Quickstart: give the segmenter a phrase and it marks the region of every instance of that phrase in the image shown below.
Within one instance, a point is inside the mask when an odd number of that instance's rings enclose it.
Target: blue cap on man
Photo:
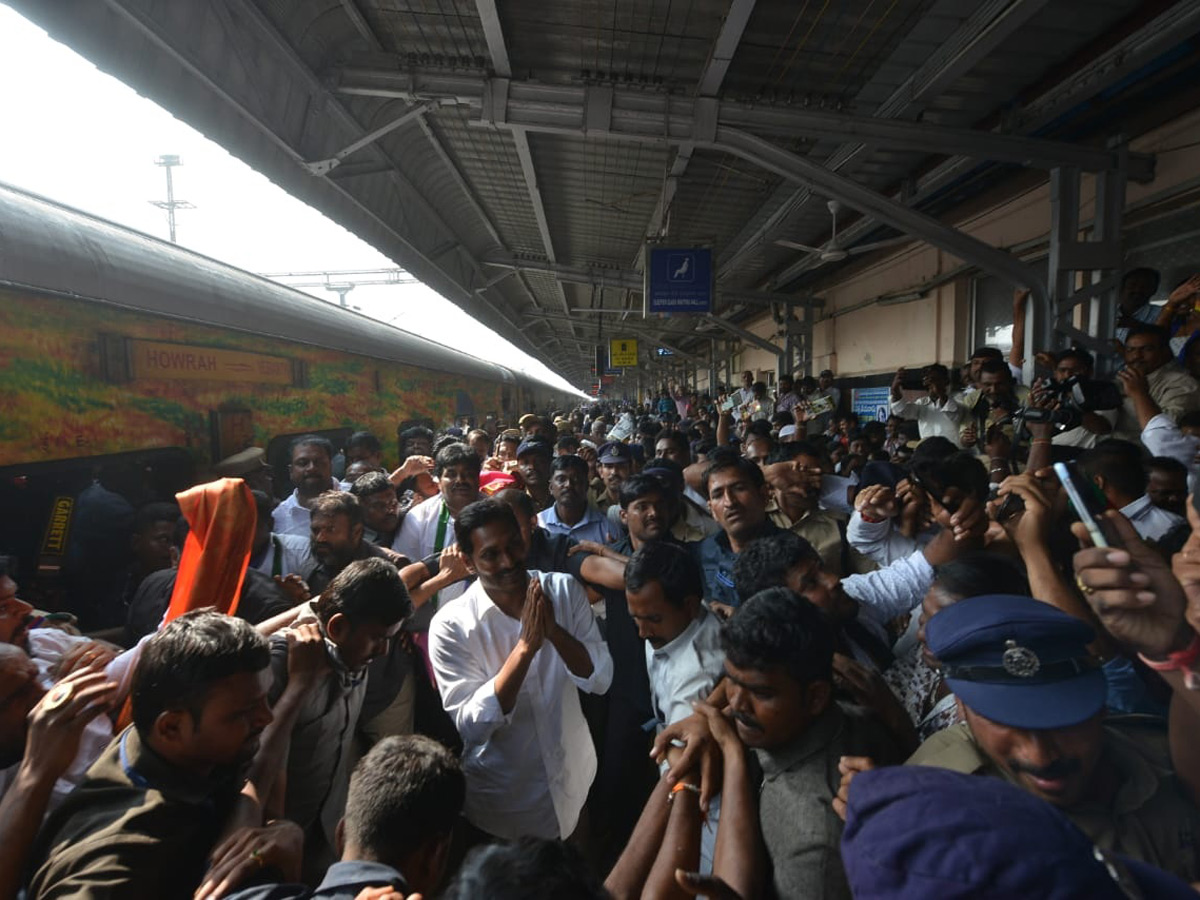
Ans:
[[[1010,595],[986,595],[965,599],[941,610],[925,624],[925,639],[930,652],[938,659],[948,687],[969,709],[999,724],[1021,729],[1042,730],[1072,727],[1097,715],[1104,707],[1108,687],[1098,660],[1086,648],[1096,638],[1093,629],[1084,622],[1033,598]]]
[[[1189,886],[1172,875],[1148,865],[1103,852],[1059,810],[1001,778],[984,777],[922,766],[899,766],[858,773],[850,784],[841,858],[855,900],[946,900],[1035,897],[1047,900],[1106,900],[1139,896],[1163,898],[1195,897]]]
[[[624,463],[632,463],[633,459],[632,451],[629,445],[616,441],[611,441],[602,445],[598,452],[598,462],[602,464],[614,465]]]
[[[519,445],[516,454],[517,459],[529,453],[538,453],[549,459],[553,456],[553,447],[547,440],[537,437],[524,439]]]

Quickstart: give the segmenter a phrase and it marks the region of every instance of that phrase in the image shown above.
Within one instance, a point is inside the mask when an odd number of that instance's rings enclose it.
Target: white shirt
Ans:
[[[915,551],[910,555],[874,572],[852,575],[842,579],[841,584],[846,594],[861,603],[859,621],[875,630],[878,636],[886,637],[882,624],[909,613],[920,604],[934,579],[934,569],[925,558],[922,551]]]
[[[1160,413],[1149,420],[1141,434],[1141,440],[1152,456],[1161,456],[1176,459],[1188,468],[1188,485],[1190,494],[1200,489],[1200,473],[1197,468],[1197,456],[1200,452],[1200,438],[1183,433],[1172,418],[1164,414]]]
[[[699,700],[705,700],[723,675],[725,654],[720,643],[720,621],[702,605],[699,615],[673,640],[661,648],[655,649],[645,641],[646,663],[652,702],[661,729],[693,714],[692,704]]]
[[[1127,518],[1141,537],[1148,541],[1159,541],[1170,531],[1185,522],[1182,517],[1153,505],[1148,495],[1144,495],[1119,510]]]
[[[411,508],[404,517],[393,541],[392,549],[413,561],[419,561],[435,552],[437,533],[442,512],[445,507],[443,498],[438,494]],[[465,581],[461,581],[440,590],[437,595],[439,605],[463,595],[467,585]],[[457,543],[454,527],[454,519],[451,515],[446,521],[441,550]]]
[[[462,763],[467,785],[464,814],[473,825],[498,838],[513,839],[526,835],[547,839],[567,838],[574,830],[598,766],[592,739],[581,711],[577,688],[597,695],[607,691],[612,679],[613,663],[589,605],[584,588],[570,574],[530,571],[530,576],[539,578],[558,624],[585,646],[594,668],[587,679],[574,677],[550,642],[544,643],[532,660],[511,712],[504,714],[495,691],[495,679],[517,643],[522,624],[497,608],[478,581],[436,613],[429,628],[429,651],[443,705],[454,722],[464,745]]]
[[[892,401],[890,408],[891,414],[908,419],[915,419],[918,423],[918,428],[920,439],[936,436],[944,437],[960,447],[959,426],[966,411],[952,396],[947,398],[941,406],[937,405],[930,396],[926,396],[913,401]]]
[[[274,574],[276,558],[279,555],[279,574],[286,575],[301,572],[312,559],[310,533],[306,532],[303,537],[298,534],[280,534],[272,532],[269,549],[260,563],[254,568],[268,575]]]
[[[865,521],[860,512],[855,511],[851,517],[846,529],[846,540],[856,550],[883,567],[910,556],[913,552],[922,548],[931,540],[936,531],[925,530],[914,537],[905,536],[895,524],[895,520],[891,519],[876,523]]]
[[[851,514],[854,510],[848,496],[849,489],[858,483],[857,477],[848,477],[836,475],[822,475],[821,486],[820,508],[845,515]]]
[[[291,495],[278,505],[273,512],[274,527],[273,532],[277,534],[299,535],[307,539],[311,537],[311,530],[310,523],[311,515],[309,509],[300,504],[298,490],[294,489]],[[329,490],[344,490],[345,486],[336,479],[331,479]]]
[[[1090,449],[1094,448],[1101,436],[1080,425],[1074,428],[1061,432],[1052,436],[1051,441],[1053,445]],[[1112,427],[1116,423],[1118,416],[1118,409],[1096,410],[1095,414],[1105,419]]]
[[[81,732],[79,747],[74,759],[66,770],[54,783],[46,811],[47,815],[59,806],[69,793],[83,781],[90,766],[98,759],[113,737],[112,721],[107,715],[102,714],[90,720]],[[65,654],[76,645],[91,642],[90,638],[73,635],[53,627],[39,627],[28,630],[27,650],[38,671],[38,680],[44,690],[53,688],[54,682],[49,673],[62,659]],[[0,771],[0,798],[4,795],[12,784],[21,765],[20,761]]]

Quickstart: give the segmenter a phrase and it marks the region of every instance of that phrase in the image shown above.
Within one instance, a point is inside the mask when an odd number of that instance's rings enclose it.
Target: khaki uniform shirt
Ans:
[[[1105,726],[1105,752],[1116,771],[1116,792],[1108,803],[1087,801],[1062,810],[1098,847],[1162,868],[1191,883],[1200,877],[1200,811],[1185,798],[1183,786],[1173,774],[1163,748],[1156,747],[1152,735],[1113,722]],[[969,774],[1004,776],[977,746],[965,722],[940,732],[927,739],[909,760],[907,764],[939,767]]]
[[[1177,422],[1183,414],[1200,409],[1200,387],[1192,376],[1175,361],[1167,363],[1147,376],[1150,397],[1165,415]],[[1129,397],[1125,397],[1111,437],[1138,442],[1142,431],[1133,401]]]
[[[882,760],[896,759],[895,741],[875,721],[847,712],[835,703],[813,723],[795,744],[778,752],[754,751],[762,773],[759,808],[760,826],[771,863],[774,896],[782,899],[827,900],[852,897],[839,853],[843,824],[830,805],[840,785],[839,758],[844,755],[865,755]]]
[[[201,778],[176,770],[143,744],[132,726],[115,738],[88,771],[84,781],[47,820],[35,848],[28,897],[32,900],[56,900],[60,898],[106,900],[191,898],[208,867],[208,855],[233,807],[244,780],[227,773],[209,778]]]
[[[842,534],[837,520],[824,510],[816,509],[810,511],[794,522],[772,499],[767,508],[768,515],[774,524],[783,529],[789,529],[807,541],[820,555],[823,566],[829,571],[842,576]]]

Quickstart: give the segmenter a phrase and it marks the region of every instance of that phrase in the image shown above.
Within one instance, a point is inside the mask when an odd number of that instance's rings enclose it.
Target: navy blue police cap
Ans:
[[[1113,900],[1135,896],[1166,898],[1195,897],[1189,886],[1166,872],[1100,851],[1060,810],[1003,779],[920,766],[898,766],[859,773],[851,783],[840,852],[854,900],[967,900],[995,900],[1013,898]]]
[[[613,465],[623,463],[632,463],[633,457],[630,446],[618,441],[611,441],[602,445],[598,452],[598,463]]]
[[[655,458],[646,462],[643,474],[653,476],[665,485],[671,492],[682,493],[684,486],[684,478],[682,468],[672,460],[664,458]]]
[[[553,449],[551,445],[547,440],[538,438],[531,438],[522,441],[518,447],[516,455],[518,459],[527,453],[536,452],[550,459],[553,455]]]
[[[964,599],[938,612],[925,625],[925,639],[930,652],[939,660],[947,685],[965,705],[986,718],[1009,727],[1038,730],[1070,727],[1092,718],[1105,706],[1106,681],[1097,661],[1086,648],[1095,638],[1094,630],[1084,622],[1032,598],[1012,595],[986,595]]]

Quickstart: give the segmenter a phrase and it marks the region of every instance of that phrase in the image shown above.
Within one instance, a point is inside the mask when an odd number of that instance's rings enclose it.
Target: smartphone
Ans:
[[[902,377],[900,384],[901,388],[905,390],[923,390],[925,387],[925,374],[923,370],[919,369],[906,370]]]
[[[737,400],[735,396],[731,396],[721,403],[720,408],[721,411],[732,411],[737,405]]]
[[[808,413],[811,415],[820,415],[833,410],[833,398],[828,395],[822,395],[808,402]]]
[[[1054,464],[1053,468],[1065,491],[1076,515],[1086,528],[1095,547],[1105,548],[1120,546],[1112,535],[1111,530],[1103,527],[1102,515],[1107,508],[1107,502],[1102,493],[1092,484],[1080,475],[1074,467],[1066,463],[1059,462]]]

